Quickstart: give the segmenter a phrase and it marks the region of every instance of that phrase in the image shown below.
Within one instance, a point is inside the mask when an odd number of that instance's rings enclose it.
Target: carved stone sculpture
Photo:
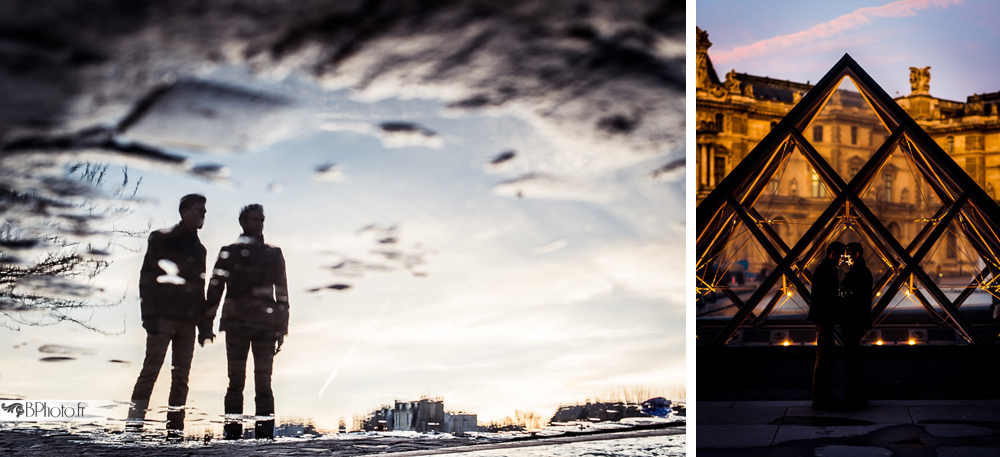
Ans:
[[[912,94],[929,94],[930,70],[930,66],[922,68],[914,67],[910,67],[910,81]]]

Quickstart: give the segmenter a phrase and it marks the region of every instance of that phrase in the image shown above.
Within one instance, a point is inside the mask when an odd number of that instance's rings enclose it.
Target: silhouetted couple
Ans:
[[[256,413],[255,438],[273,438],[274,422],[274,400],[271,385],[273,358],[279,351],[287,334],[289,313],[285,265],[281,249],[265,244],[263,237],[264,212],[261,204],[246,205],[239,214],[239,223],[243,230],[237,242],[221,249],[210,280],[206,300],[205,285],[207,252],[196,233],[204,225],[206,197],[195,194],[182,197],[179,207],[181,221],[172,228],[151,232],[141,271],[139,287],[142,323],[147,332],[145,360],[134,388],[126,427],[132,430],[141,429],[153,387],[165,357],[168,346],[172,346],[171,379],[166,426],[168,438],[182,438],[189,376],[197,328],[199,344],[214,341],[213,324],[224,291],[225,299],[219,328],[226,333],[226,344],[229,384],[224,400],[226,417],[224,431],[226,439],[240,439],[242,434],[243,392],[245,384],[248,353],[253,352]]]
[[[816,351],[812,391],[812,405],[814,409],[857,409],[866,406],[859,352],[861,340],[871,327],[871,306],[873,283],[872,275],[865,263],[862,245],[856,242],[846,245],[834,241],[827,247],[827,255],[813,273],[811,303],[807,319],[815,323],[817,332]],[[832,381],[836,328],[839,323],[843,345],[847,386],[843,402],[838,402],[833,393]],[[851,265],[841,281],[838,272],[838,265],[843,261]]]

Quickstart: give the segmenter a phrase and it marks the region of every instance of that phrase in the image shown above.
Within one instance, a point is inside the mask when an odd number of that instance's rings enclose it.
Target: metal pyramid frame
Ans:
[[[807,265],[825,252],[825,245],[839,234],[835,230],[845,217],[890,266],[884,276],[875,278],[873,322],[884,312],[898,292],[913,293],[927,313],[929,325],[949,326],[969,344],[996,344],[1000,324],[994,324],[991,331],[976,330],[958,310],[976,288],[997,295],[1000,282],[1000,207],[847,53],[838,62],[788,113],[697,207],[697,291],[699,298],[710,292],[721,292],[738,308],[719,333],[698,335],[698,343],[716,346],[727,345],[741,329],[759,325],[770,316],[781,293],[766,300],[780,280],[783,292],[795,288],[807,305],[811,302]],[[849,77],[890,134],[888,138],[847,183],[802,135],[836,90],[844,77]],[[863,201],[862,195],[894,153],[900,152],[911,160],[942,206],[907,246],[903,246]],[[801,153],[833,195],[832,201],[798,241],[789,247],[754,206],[772,178],[796,149]],[[951,224],[958,227],[984,267],[959,296],[951,301],[920,264]],[[753,240],[777,266],[763,277],[759,285],[745,301],[725,284],[713,283],[711,264],[726,248],[738,227],[747,230]]]

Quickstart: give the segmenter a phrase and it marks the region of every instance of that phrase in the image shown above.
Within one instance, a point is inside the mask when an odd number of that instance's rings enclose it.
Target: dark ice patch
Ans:
[[[650,175],[655,180],[671,180],[671,178],[682,178],[686,164],[686,159],[682,158],[668,163],[654,170]]]
[[[229,172],[227,167],[219,164],[209,163],[195,165],[195,166],[190,169],[191,172],[199,176],[215,179],[221,178],[225,178]]]
[[[341,284],[337,283],[339,284],[334,284],[319,288],[308,289],[308,292],[314,293],[326,289],[328,289],[340,291],[349,289],[353,286],[346,284]]]
[[[111,359],[107,361],[110,363],[111,363],[127,365],[131,365],[132,364],[128,361],[126,361],[118,359]]]
[[[40,245],[42,241],[35,239],[7,239],[3,240],[0,240],[0,248],[15,250],[19,250],[30,249],[34,248]]]
[[[480,108],[492,104],[492,102],[490,98],[484,95],[477,95],[449,104],[448,108],[465,109],[471,109]]]
[[[627,134],[636,128],[638,124],[638,120],[629,118],[623,115],[616,115],[601,118],[597,124],[598,129],[614,134]]]
[[[516,157],[516,151],[510,150],[501,153],[494,157],[490,162],[491,165],[499,165],[508,162]]]
[[[59,362],[75,360],[77,359],[74,357],[56,356],[52,357],[44,357],[39,359],[40,361],[45,362]]]
[[[386,122],[379,125],[382,131],[388,134],[405,134],[409,133],[418,134],[425,136],[432,137],[437,136],[436,132],[429,130],[417,124],[401,122]]]

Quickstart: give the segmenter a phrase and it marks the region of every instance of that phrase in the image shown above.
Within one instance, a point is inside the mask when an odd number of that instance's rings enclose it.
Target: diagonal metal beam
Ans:
[[[782,266],[786,256],[781,254],[769,241],[764,233],[752,217],[741,205],[731,198],[730,203],[734,208],[734,210],[741,219],[743,223],[764,250],[779,266],[776,270],[781,269],[794,287],[803,293],[804,297],[808,300],[809,296],[808,290],[795,273],[789,264]]]
[[[741,309],[746,305],[733,290],[728,287],[720,287],[718,290],[722,291],[724,295],[732,301],[734,305],[737,309]]]
[[[977,274],[961,293],[953,302],[956,309],[962,306],[964,302],[978,287],[990,272],[991,268],[987,265]]]
[[[937,223],[927,222],[920,231],[909,244],[906,249],[906,252],[911,255],[921,246],[933,229],[936,224]],[[931,219],[931,221],[938,221],[946,213],[948,206],[946,205],[942,205]]]
[[[782,256],[786,255],[790,249],[784,241],[776,231],[770,227],[770,224],[761,224],[761,229],[773,243],[773,244],[779,251]],[[764,221],[765,219],[755,208],[751,207],[745,209],[753,219],[760,221]]]
[[[774,310],[778,302],[782,297],[782,293],[775,293],[771,300],[768,303],[765,308],[757,319],[750,318],[759,325],[758,326],[766,320]]]
[[[886,292],[873,309],[873,316],[881,315],[900,288],[914,270],[919,269],[919,264],[928,253],[933,246],[935,241],[944,233],[948,225],[961,210],[961,205],[956,202],[947,206],[943,216],[932,224],[933,228],[927,237],[927,241],[919,247],[912,257],[906,252],[898,252],[903,267],[899,274],[889,285]],[[879,226],[883,231],[886,228]],[[867,207],[862,209],[867,212]]]
[[[846,215],[858,214],[860,231],[888,261],[895,274],[884,274],[879,286],[888,282],[887,294],[878,303],[887,305],[904,281],[916,279],[924,285],[929,296],[919,293],[927,306],[936,301],[963,334],[975,344],[982,340],[957,311],[966,298],[962,296],[952,304],[919,264],[957,216],[965,237],[987,263],[1000,271],[1000,208],[884,91],[850,56],[845,55],[823,78],[779,123],[705,200],[698,208],[698,219],[698,251],[700,268],[721,252],[728,237],[717,232],[731,232],[733,222],[739,217],[771,258],[782,259],[715,340],[713,344],[726,343],[782,276],[791,279],[809,304],[810,297],[795,271],[805,269],[801,254],[818,252],[819,234],[824,240],[836,231],[840,224],[832,224],[834,216],[843,209]],[[870,160],[850,183],[844,185],[842,180],[815,151],[799,132],[812,122],[844,76],[849,76],[872,108],[894,137],[902,132],[902,138],[888,139],[881,149],[889,149],[898,144],[943,204],[935,218],[938,222],[926,224],[904,250],[860,198],[859,192],[870,184],[887,158],[876,167]],[[762,219],[753,207],[768,181],[789,157],[792,143],[796,143],[830,189],[841,192],[791,250],[770,227],[745,222],[747,217],[756,220]],[[992,344],[1000,333],[999,323],[988,339]],[[727,202],[735,213],[726,213]],[[897,258],[903,266],[893,266]]]
[[[776,282],[790,267],[801,253],[808,247],[820,232],[829,233],[834,228],[829,226],[829,223],[844,205],[847,200],[847,193],[841,193],[834,200],[786,255],[783,260],[779,261],[777,266],[762,283],[754,294],[747,301],[748,306],[737,312],[711,344],[716,346],[724,344],[729,341],[751,312]],[[864,165],[849,187],[850,189],[860,185],[866,181],[862,175],[864,171],[868,175],[875,174],[867,170],[873,168],[875,164],[869,162]],[[811,303],[811,298],[808,290],[803,287],[799,288],[807,304]],[[879,150],[886,156],[891,149],[886,146]],[[902,132],[897,132],[890,138],[896,138]],[[729,196],[731,207],[733,198]]]
[[[929,316],[934,320],[937,325],[942,325],[946,323],[944,318],[934,310],[933,306],[928,300],[924,294],[918,289],[913,290],[913,294],[917,299]]]
[[[766,243],[762,246],[772,258],[778,259],[776,268],[768,276],[746,302],[746,306],[738,311],[728,322],[720,334],[712,341],[711,345],[718,346],[726,344],[752,312],[774,285],[779,277],[786,276],[799,291],[808,304],[809,302],[809,292],[801,283],[791,269],[791,262],[797,252],[801,252],[804,247],[801,242],[782,259],[775,251],[774,248]],[[731,195],[726,195],[734,210],[743,220],[745,225],[759,240],[765,236],[757,228],[755,223],[745,211],[740,211],[735,200]],[[822,221],[825,215],[827,221],[833,216],[829,208],[820,219]]]
[[[981,339],[944,294],[919,266],[919,262],[924,258],[933,246],[934,242],[944,233],[950,223],[961,211],[964,204],[968,201],[969,195],[966,193],[961,195],[957,201],[953,203],[929,236],[927,240],[911,259],[905,252],[901,252],[904,268],[900,275],[891,283],[887,293],[872,312],[873,316],[880,315],[888,304],[888,298],[894,295],[901,285],[902,281],[911,274],[916,276],[935,300],[942,308],[966,337],[975,344],[981,343]],[[875,216],[863,205],[855,208],[859,213],[870,225],[874,229],[882,236],[887,238],[894,249],[898,248],[898,243],[877,220]]]

